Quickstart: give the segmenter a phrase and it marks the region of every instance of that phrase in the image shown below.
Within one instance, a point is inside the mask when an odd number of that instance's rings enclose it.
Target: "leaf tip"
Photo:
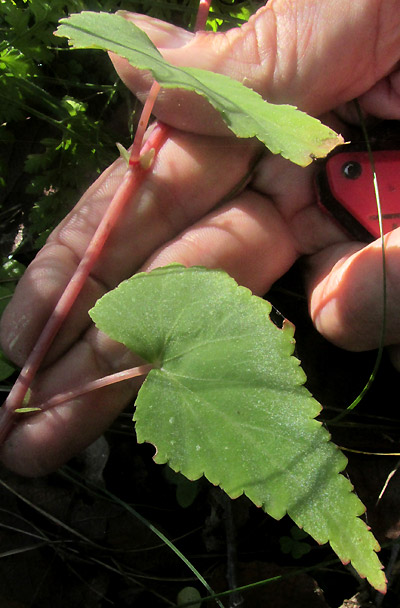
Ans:
[[[294,323],[293,323],[286,318],[284,318],[282,326],[282,331],[286,333],[292,340],[294,342],[295,327]]]

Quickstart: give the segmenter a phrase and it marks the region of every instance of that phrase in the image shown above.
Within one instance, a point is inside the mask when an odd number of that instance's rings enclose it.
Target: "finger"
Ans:
[[[360,96],[359,101],[360,105],[364,112],[383,119],[396,120],[400,120],[400,69],[398,68],[392,72],[387,76],[378,81],[370,90]]]
[[[267,194],[269,198],[273,200],[275,206],[290,228],[295,249],[302,254],[312,254],[326,247],[330,244],[349,240],[347,235],[332,218],[315,203],[315,188],[314,177],[316,168],[315,164],[302,168],[277,155],[268,157],[257,165],[250,187],[259,192]],[[345,134],[345,129],[340,125],[341,132]]]
[[[68,325],[61,330],[55,341],[50,360],[60,356],[81,334],[90,323],[87,311],[101,295],[135,272],[151,253],[201,217],[217,204],[224,195],[228,194],[250,167],[258,147],[253,141],[209,138],[176,132],[161,149],[152,169],[140,190],[122,214],[69,316]],[[13,299],[2,317],[1,336],[3,347],[10,358],[22,365],[81,258],[114,193],[126,169],[125,161],[117,160],[92,186],[74,209],[56,229],[25,273],[18,286]]]
[[[381,242],[378,240],[366,247],[362,244],[350,243],[332,246],[326,250],[311,257],[307,263],[307,278],[310,297],[310,312],[317,329],[330,341],[343,348],[359,351],[377,348],[380,343],[383,319],[383,275]],[[385,345],[400,343],[400,319],[399,312],[400,290],[400,230],[396,229],[385,237],[386,282],[387,296]]]
[[[315,116],[363,94],[393,70],[400,58],[400,7],[397,0],[372,0],[368,3],[339,0],[335,4],[313,0],[302,0],[290,3],[285,0],[270,0],[266,6],[259,9],[247,24],[224,33],[200,32],[192,35],[177,28],[150,18],[125,13],[125,17],[130,19],[147,33],[166,59],[176,65],[200,67],[231,76],[256,90],[271,102],[293,104]],[[215,114],[210,124],[210,110],[206,103],[191,93],[165,90],[156,103],[155,112],[159,119],[180,128],[188,128],[198,132],[216,132]],[[113,56],[113,62],[120,76],[130,89],[140,97],[147,94],[152,79],[131,67],[126,60]],[[179,98],[179,113],[175,111],[177,98]]]
[[[200,265],[210,268],[222,268],[240,284],[247,287],[257,294],[264,295],[274,281],[287,271],[296,260],[299,254],[296,248],[296,243],[288,225],[271,200],[255,192],[249,190],[199,221],[152,255],[145,265],[147,270],[178,261],[186,266]]]
[[[380,80],[367,91],[358,97],[358,102],[363,115],[367,117],[372,116],[378,118],[390,120],[400,120],[400,70],[398,65],[395,70]],[[348,123],[359,124],[359,115],[353,101],[337,107],[335,111],[342,119]]]

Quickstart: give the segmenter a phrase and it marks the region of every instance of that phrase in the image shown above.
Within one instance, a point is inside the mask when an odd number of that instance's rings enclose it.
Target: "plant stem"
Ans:
[[[34,378],[55,337],[79,294],[90,272],[98,258],[109,234],[120,216],[123,209],[132,199],[136,191],[144,179],[147,172],[138,162],[129,166],[121,183],[117,190],[84,255],[74,274],[70,280],[25,363],[6,401],[0,410],[0,447],[5,441],[15,422],[14,410],[20,408]],[[169,130],[163,123],[158,122],[142,150],[143,155],[153,148],[158,151],[166,140]]]
[[[373,178],[373,185],[377,209],[377,212],[381,242],[382,270],[382,318],[379,345],[373,369],[366,383],[358,395],[349,406],[328,423],[330,424],[337,423],[359,404],[369,390],[375,379],[381,363],[384,351],[385,343],[387,320],[387,283],[386,260],[385,237],[383,230],[383,223],[381,199],[378,184],[374,158],[370,140],[367,130],[365,120],[362,113],[358,99],[355,99],[354,102],[366,145]]]
[[[123,381],[148,374],[153,369],[153,365],[149,363],[132,368],[126,369],[122,371],[114,373],[92,381],[87,382],[71,390],[56,394],[44,403],[38,406],[37,405],[38,410],[46,410],[76,398],[89,392]]]
[[[131,167],[140,162],[141,151],[142,147],[143,138],[148,125],[155,102],[161,86],[155,81],[154,81],[144,105],[134,138],[129,163]]]
[[[194,29],[195,32],[205,29],[211,5],[211,0],[200,0]]]

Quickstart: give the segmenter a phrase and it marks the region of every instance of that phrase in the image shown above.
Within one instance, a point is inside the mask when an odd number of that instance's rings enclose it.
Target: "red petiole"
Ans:
[[[0,446],[4,443],[16,422],[18,417],[18,409],[23,411],[24,400],[38,370],[54,339],[69,313],[94,265],[98,259],[108,237],[123,210],[134,196],[152,165],[153,160],[167,139],[169,128],[158,121],[146,142],[143,146],[143,139],[160,87],[158,83],[154,82],[144,105],[131,150],[127,171],[74,274],[71,278],[24,365],[0,412]],[[44,404],[38,407],[38,411],[52,407],[80,395],[115,382],[127,379],[133,370],[127,370],[86,384],[78,388],[53,397]],[[200,0],[196,21],[195,31],[204,29],[212,0]],[[134,370],[143,370],[133,375],[141,375],[149,372],[152,365],[144,365]]]
[[[140,162],[140,158],[152,147],[148,147],[147,150],[142,150],[142,144],[145,132],[147,128],[151,115],[152,110],[158,94],[160,90],[160,85],[155,81],[152,85],[148,96],[145,103],[140,117],[135,136],[131,150],[129,162],[129,166],[133,167]]]
[[[205,29],[209,12],[210,10],[212,0],[200,0],[194,30],[196,32]]]
[[[43,411],[64,403],[90,392],[116,383],[144,375],[148,374],[153,368],[153,364],[143,364],[143,365],[128,369],[108,375],[96,380],[87,382],[73,389],[55,395],[49,399],[44,403],[32,408],[35,411]],[[28,412],[31,408],[27,408]]]

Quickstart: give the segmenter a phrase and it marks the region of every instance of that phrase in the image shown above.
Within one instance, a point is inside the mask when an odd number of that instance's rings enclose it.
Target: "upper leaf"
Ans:
[[[219,485],[233,498],[245,493],[253,502],[278,520],[286,513],[320,543],[329,541],[343,562],[349,562],[378,589],[384,590],[385,578],[375,551],[380,547],[359,516],[365,509],[352,490],[350,482],[340,474],[346,464],[346,458],[330,440],[329,433],[314,418],[321,409],[303,385],[306,377],[293,355],[293,329],[287,324],[280,330],[269,320],[271,305],[242,287],[222,271],[174,265],[134,276],[98,301],[90,314],[100,329],[155,365],[139,392],[135,417],[138,440],[151,442],[157,447],[156,462],[166,463],[192,480],[204,475],[214,484]]]
[[[160,85],[165,88],[181,88],[190,90],[202,95],[219,111],[229,128],[239,137],[247,138],[256,137],[261,141],[274,153],[279,153],[286,158],[302,166],[308,165],[314,158],[326,156],[330,150],[344,141],[341,137],[317,120],[289,105],[274,105],[263,100],[261,96],[251,89],[227,76],[195,68],[177,67],[166,62],[157,49],[143,31],[119,15],[104,13],[82,12],[61,20],[55,35],[68,37],[73,48],[98,48],[111,51],[128,60],[134,67],[144,70],[149,70]]]

